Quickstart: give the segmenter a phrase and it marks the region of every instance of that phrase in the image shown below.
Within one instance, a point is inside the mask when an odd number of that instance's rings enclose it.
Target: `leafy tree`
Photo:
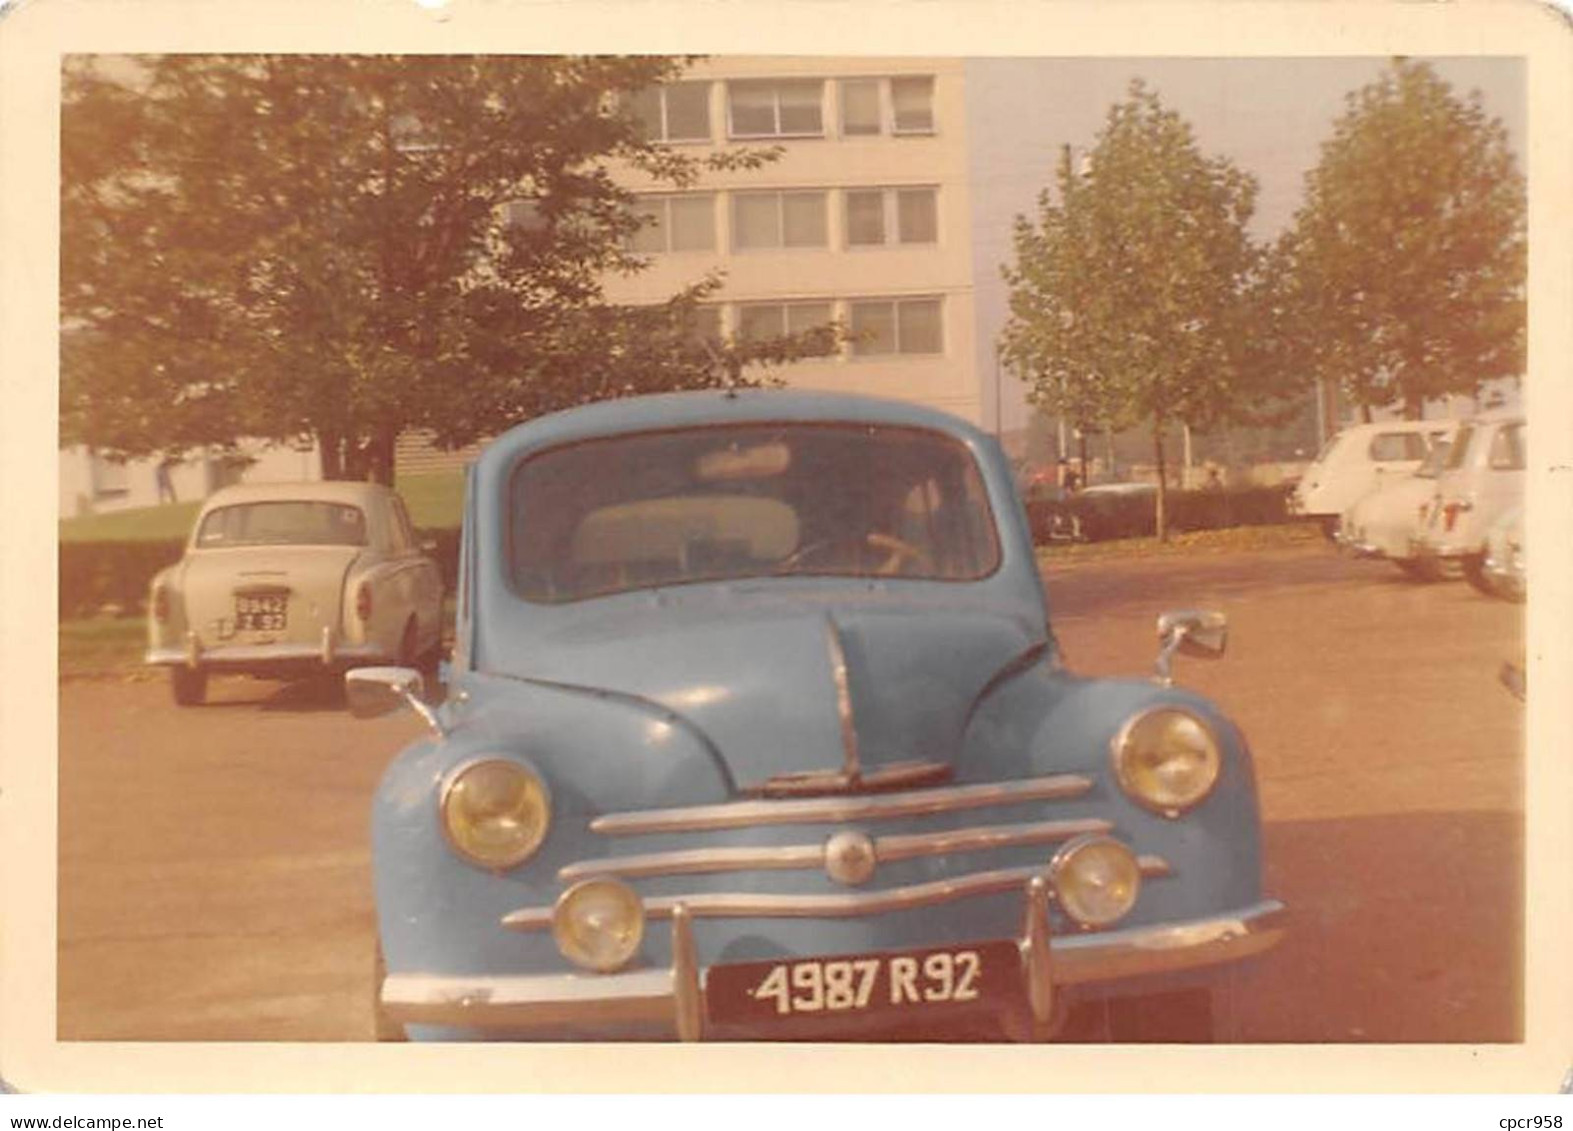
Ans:
[[[1166,426],[1183,423],[1202,430],[1241,416],[1271,386],[1257,357],[1248,349],[1252,290],[1260,254],[1245,232],[1256,196],[1256,182],[1225,159],[1202,155],[1190,127],[1139,80],[1132,82],[1127,99],[1112,107],[1083,170],[1073,170],[1068,148],[1060,157],[1054,193],[1046,189],[1039,196],[1037,221],[1018,216],[1014,235],[1016,262],[1006,267],[1011,313],[1001,340],[1002,357],[1029,382],[1029,399],[1088,428],[1118,428],[1143,421],[1150,427],[1159,479],[1158,536],[1166,537]]]
[[[1428,64],[1398,59],[1379,79],[1347,97],[1347,107],[1306,180],[1304,203],[1282,243],[1296,351],[1307,370],[1338,384],[1365,411],[1402,402],[1407,416],[1419,418],[1425,400],[1451,393],[1475,394],[1485,380],[1521,375],[1524,365],[1526,241],[1525,190],[1501,122],[1487,117],[1477,93],[1461,101]]]
[[[602,279],[646,265],[627,245],[641,221],[618,168],[653,182],[686,187],[708,168],[753,168],[775,157],[773,151],[733,150],[701,159],[649,142],[632,109],[632,94],[682,73],[683,62],[661,58],[275,56],[159,56],[117,63],[113,75],[86,58],[67,61],[62,111],[62,439],[126,457],[230,443],[242,437],[318,443],[327,477],[391,479],[394,441],[405,428],[430,429],[440,443],[455,447],[556,407],[638,392],[760,382],[760,367],[824,348],[815,337],[746,344],[705,341],[697,329],[698,307],[720,284],[708,277],[654,308],[622,309],[605,301]]]

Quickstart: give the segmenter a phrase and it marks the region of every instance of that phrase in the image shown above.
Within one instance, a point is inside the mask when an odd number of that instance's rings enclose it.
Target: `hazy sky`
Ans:
[[[999,266],[1012,257],[1011,224],[1017,213],[1033,213],[1038,192],[1051,181],[1061,146],[1091,147],[1110,105],[1122,99],[1132,77],[1140,77],[1192,125],[1204,154],[1226,156],[1258,178],[1260,189],[1253,229],[1258,238],[1268,239],[1287,225],[1299,203],[1304,175],[1317,163],[1320,147],[1344,109],[1344,96],[1376,78],[1388,63],[1385,57],[1364,58],[1097,59],[1087,58],[982,59],[970,61],[966,72],[969,142],[971,147],[976,299],[981,317],[978,364],[986,382],[994,367],[993,342],[1006,317],[1006,292]],[[1428,60],[1462,97],[1478,88],[1488,114],[1503,121],[1522,166],[1526,121],[1525,67],[1518,58],[1471,57]],[[1021,426],[1020,396],[1005,393],[1005,428]],[[992,419],[993,398],[985,391],[985,419]]]

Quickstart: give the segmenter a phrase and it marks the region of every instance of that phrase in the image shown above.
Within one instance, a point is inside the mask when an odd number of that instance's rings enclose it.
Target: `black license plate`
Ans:
[[[283,594],[235,594],[235,627],[238,632],[275,632],[285,630],[287,623],[287,596]]]
[[[711,967],[706,976],[705,993],[708,1020],[719,1025],[767,1025],[789,1021],[827,1020],[875,1015],[913,1016],[1022,999],[1024,992],[1020,952],[1016,942],[1004,941],[874,953],[843,957],[761,962]]]

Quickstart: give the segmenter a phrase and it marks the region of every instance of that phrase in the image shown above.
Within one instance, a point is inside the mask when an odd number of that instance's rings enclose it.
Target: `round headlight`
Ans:
[[[1094,834],[1079,837],[1065,845],[1050,862],[1050,879],[1060,906],[1076,922],[1087,927],[1104,927],[1124,917],[1134,905],[1140,890],[1141,874],[1137,858],[1127,846],[1111,837]]]
[[[1146,711],[1129,720],[1113,741],[1112,752],[1115,774],[1124,791],[1143,806],[1171,816],[1196,805],[1210,792],[1219,777],[1220,757],[1217,739],[1205,722],[1190,713],[1177,708],[1164,707]]]
[[[625,965],[636,953],[642,941],[645,920],[641,901],[635,892],[622,882],[607,878],[594,878],[575,884],[559,897],[553,913],[553,934],[560,952],[576,965],[599,972],[614,971]]]
[[[441,822],[449,843],[462,857],[484,868],[499,870],[510,868],[529,858],[540,847],[550,825],[550,800],[542,781],[528,769],[509,760],[487,759],[460,767],[450,778],[441,793]]]

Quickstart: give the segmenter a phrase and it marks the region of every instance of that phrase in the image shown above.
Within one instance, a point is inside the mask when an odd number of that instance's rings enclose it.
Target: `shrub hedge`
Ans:
[[[178,561],[183,554],[183,540],[142,541],[63,542],[59,546],[59,592],[58,615],[61,620],[93,615],[111,606],[127,617],[141,614],[145,609],[152,578],[162,569]],[[459,532],[456,528],[418,531],[419,540],[436,542],[433,557],[438,561],[446,589],[452,593],[456,584]]]
[[[1155,496],[1151,494],[1120,495],[1095,493],[1072,496],[1064,500],[1033,500],[1026,505],[1034,542],[1045,545],[1078,529],[1081,539],[1091,541],[1150,536],[1156,533]],[[1177,532],[1276,524],[1290,521],[1287,485],[1216,490],[1169,491],[1166,498],[1170,529]]]
[[[93,615],[109,607],[118,608],[123,616],[143,613],[153,575],[181,558],[183,541],[135,541],[67,542],[59,545],[59,618],[64,619]],[[1092,495],[1078,495],[1064,501],[1034,500],[1026,505],[1035,543],[1046,544],[1071,529],[1070,516],[1079,517],[1081,538],[1092,541],[1153,535],[1155,528],[1154,500],[1152,495]],[[1207,491],[1174,491],[1168,495],[1171,528],[1177,532],[1288,522],[1287,487],[1276,486]],[[436,543],[433,552],[448,592],[456,588],[459,530],[448,528],[420,530],[419,539]]]

